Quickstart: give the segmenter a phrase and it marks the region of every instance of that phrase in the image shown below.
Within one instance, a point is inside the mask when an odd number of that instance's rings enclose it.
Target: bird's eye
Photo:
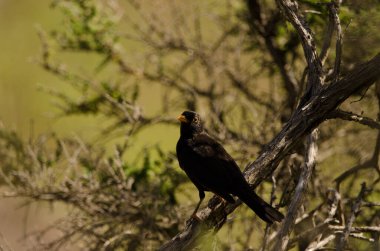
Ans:
[[[193,121],[194,123],[198,123],[199,122],[199,118],[198,117],[194,117]]]

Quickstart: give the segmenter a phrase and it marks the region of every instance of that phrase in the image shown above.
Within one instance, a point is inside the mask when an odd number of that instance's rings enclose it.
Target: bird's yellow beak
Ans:
[[[177,121],[178,119],[179,121],[184,123],[188,123],[188,121],[184,115],[181,115],[177,117]]]

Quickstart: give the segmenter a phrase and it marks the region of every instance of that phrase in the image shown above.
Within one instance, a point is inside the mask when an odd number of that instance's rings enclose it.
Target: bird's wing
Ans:
[[[227,152],[222,145],[205,133],[203,133],[196,136],[194,140],[193,151],[202,159],[202,163],[204,163],[209,172],[215,176],[215,179],[219,179],[219,181],[229,183],[230,181],[234,183],[237,182],[241,182],[244,178],[238,166],[234,160]]]
[[[214,158],[216,157],[221,160],[229,162],[231,161],[235,163],[233,159],[227,152],[223,147],[222,145],[205,133],[203,133],[198,135],[194,138],[194,142],[193,149],[196,153],[205,158],[209,158],[210,157]]]

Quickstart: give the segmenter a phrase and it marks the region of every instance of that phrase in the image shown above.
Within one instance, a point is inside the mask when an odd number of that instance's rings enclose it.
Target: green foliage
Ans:
[[[84,0],[72,1],[62,1],[58,0],[53,2],[52,6],[60,9],[64,15],[65,20],[63,29],[52,33],[53,37],[59,42],[61,47],[67,50],[92,51],[102,53],[110,50],[106,45],[115,46],[118,40],[115,29],[118,20],[117,16],[113,16],[114,13],[99,1]]]

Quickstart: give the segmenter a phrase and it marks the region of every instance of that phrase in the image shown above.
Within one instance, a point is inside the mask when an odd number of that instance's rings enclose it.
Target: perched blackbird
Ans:
[[[255,212],[260,218],[269,223],[282,220],[284,216],[258,196],[255,192],[252,191],[236,163],[221,145],[207,134],[202,125],[198,114],[192,111],[185,111],[177,118],[181,122],[180,131],[180,136],[176,148],[177,155],[180,167],[185,171],[187,175],[199,191],[200,200],[191,216],[196,218],[196,213],[205,196],[205,191],[210,191],[221,197],[229,203],[234,203],[235,201],[231,195],[237,196]]]

